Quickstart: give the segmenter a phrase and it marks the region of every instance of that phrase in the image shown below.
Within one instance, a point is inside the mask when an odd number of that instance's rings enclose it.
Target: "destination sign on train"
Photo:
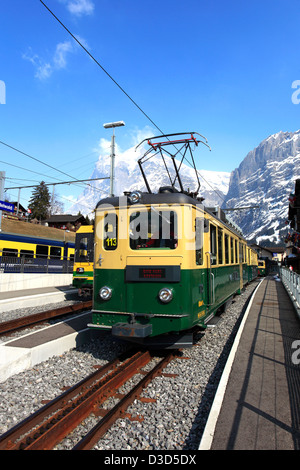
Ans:
[[[14,212],[14,204],[8,202],[2,201],[0,199],[0,210],[3,210],[9,212]]]

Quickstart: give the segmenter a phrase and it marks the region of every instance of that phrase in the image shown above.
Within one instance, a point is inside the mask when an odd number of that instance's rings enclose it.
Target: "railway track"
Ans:
[[[168,352],[148,373],[142,370],[153,358],[149,351],[140,351],[131,353],[130,357],[126,356],[117,359],[98,369],[93,373],[48,403],[0,437],[0,450],[51,450],[69,434],[92,413],[99,417],[99,421],[75,446],[72,450],[84,450],[91,449],[112,425],[117,419],[125,416],[130,417],[126,411],[129,405],[136,399],[147,401],[151,400],[139,398],[143,390],[157,375],[162,374],[162,370],[174,357],[178,357],[178,351]],[[142,379],[125,396],[117,392],[119,388],[136,374],[143,374]],[[112,397],[120,400],[112,409],[104,409],[106,400]]]
[[[92,300],[71,305],[34,314],[15,319],[0,323],[0,337],[16,331],[32,326],[39,324],[51,319],[60,317],[66,315],[82,311],[88,309],[92,307]]]

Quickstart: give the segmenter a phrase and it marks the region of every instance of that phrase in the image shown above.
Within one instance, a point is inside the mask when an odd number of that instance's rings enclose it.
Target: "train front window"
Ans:
[[[104,245],[104,249],[107,250],[111,251],[112,250],[116,250],[118,245],[118,218],[116,214],[114,213],[107,213],[104,218],[104,239],[103,237]]]
[[[176,212],[165,210],[157,210],[153,208],[151,210],[136,212],[131,215],[130,220],[129,232],[130,242],[130,248],[134,250],[141,249],[164,249],[168,250],[176,248],[178,243],[177,216]]]
[[[75,261],[78,262],[82,262],[93,261],[93,234],[91,233],[78,233],[76,234],[75,245]],[[71,254],[70,257],[71,259]],[[73,257],[74,259],[74,254]]]

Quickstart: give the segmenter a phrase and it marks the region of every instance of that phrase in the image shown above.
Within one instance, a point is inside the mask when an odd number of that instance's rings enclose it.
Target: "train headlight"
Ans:
[[[83,273],[84,272],[84,268],[82,267],[80,267],[76,269],[76,272],[79,273]]]
[[[162,288],[159,292],[158,296],[161,301],[161,302],[165,303],[169,303],[173,298],[173,294],[171,289],[167,288]]]
[[[104,286],[99,290],[99,294],[102,300],[109,300],[111,298],[112,294],[112,289],[110,287]]]
[[[130,203],[133,204],[138,203],[141,199],[142,194],[141,193],[140,191],[135,191],[131,193],[130,192],[129,199]]]

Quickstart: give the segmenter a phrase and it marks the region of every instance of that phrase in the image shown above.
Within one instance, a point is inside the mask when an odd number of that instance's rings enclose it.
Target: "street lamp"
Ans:
[[[115,153],[115,133],[114,128],[117,127],[125,126],[125,125],[124,121],[119,121],[115,122],[103,124],[104,129],[113,128],[113,134],[111,140],[111,159],[110,178],[110,196],[114,196],[114,173]]]

